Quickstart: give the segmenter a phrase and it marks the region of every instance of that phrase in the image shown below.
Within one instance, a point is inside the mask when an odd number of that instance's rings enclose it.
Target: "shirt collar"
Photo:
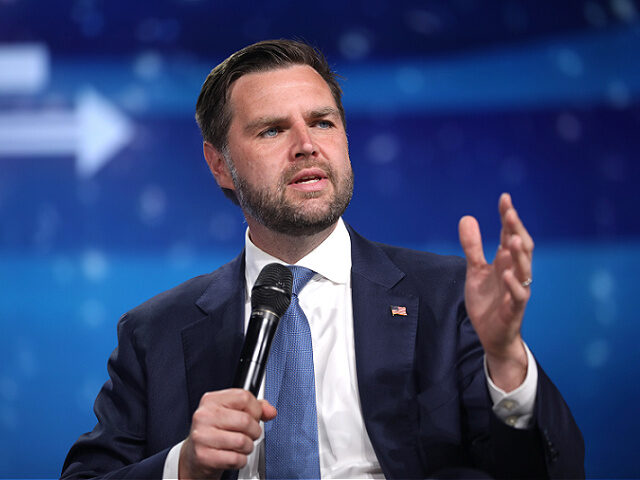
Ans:
[[[334,230],[321,244],[295,264],[312,270],[336,284],[348,284],[351,271],[351,247],[350,236],[341,217]],[[251,240],[248,228],[245,234],[245,259],[246,263],[245,274],[247,285],[247,291],[250,292],[262,268],[270,263],[278,263],[286,265],[286,263],[259,249]]]

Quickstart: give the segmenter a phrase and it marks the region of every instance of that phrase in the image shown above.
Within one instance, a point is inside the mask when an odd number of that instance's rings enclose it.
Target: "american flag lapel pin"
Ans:
[[[391,307],[390,305],[392,316],[407,316],[407,311],[405,306],[396,306],[392,305]]]

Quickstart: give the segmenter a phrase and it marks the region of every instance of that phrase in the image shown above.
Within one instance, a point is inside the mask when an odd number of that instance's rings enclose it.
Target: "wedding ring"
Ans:
[[[534,280],[530,277],[528,277],[525,281],[520,284],[524,287],[527,287],[531,285],[533,281]]]

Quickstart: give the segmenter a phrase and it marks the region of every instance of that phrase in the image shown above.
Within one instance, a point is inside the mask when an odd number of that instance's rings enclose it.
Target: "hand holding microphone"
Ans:
[[[283,265],[272,263],[262,269],[252,289],[251,298],[252,311],[243,346],[232,389],[206,393],[193,416],[190,434],[181,448],[179,466],[179,478],[219,478],[225,470],[240,469],[246,465],[248,455],[253,451],[254,442],[263,433],[259,422],[274,419],[277,410],[265,400],[258,401],[256,397],[262,382],[270,348],[280,318],[290,305],[293,278],[290,270]]]

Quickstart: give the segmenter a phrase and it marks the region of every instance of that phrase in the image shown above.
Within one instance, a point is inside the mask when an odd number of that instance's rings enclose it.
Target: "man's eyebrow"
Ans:
[[[246,125],[244,129],[246,132],[251,133],[256,130],[259,130],[265,127],[284,123],[286,121],[286,117],[280,116],[263,116],[257,118]]]
[[[338,110],[334,107],[327,106],[322,108],[310,111],[307,115],[309,118],[314,119],[321,118],[329,116],[339,116]]]

